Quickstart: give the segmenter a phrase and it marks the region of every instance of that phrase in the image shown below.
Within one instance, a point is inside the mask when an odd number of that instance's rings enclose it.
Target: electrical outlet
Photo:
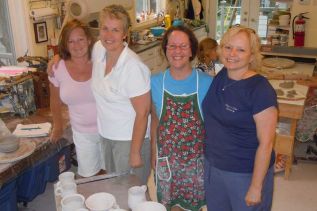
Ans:
[[[310,0],[298,0],[298,3],[301,5],[310,5]]]

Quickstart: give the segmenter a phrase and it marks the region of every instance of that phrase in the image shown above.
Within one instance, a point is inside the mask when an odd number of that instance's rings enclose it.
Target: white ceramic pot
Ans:
[[[58,177],[59,179],[59,183],[58,181],[57,186],[61,186],[64,183],[75,183],[75,174],[72,172],[65,172],[61,173]]]
[[[77,187],[76,183],[70,182],[68,183],[63,183],[62,185],[58,186],[57,187],[55,190],[55,195],[59,195],[63,198],[67,196],[72,194],[76,194],[77,192]]]
[[[84,196],[83,196],[80,194],[72,194],[65,197],[61,200],[62,211],[73,211],[82,208],[84,208],[84,204],[85,200]]]
[[[142,186],[134,186],[130,188],[129,187],[128,194],[128,205],[131,210],[133,210],[139,203],[144,202],[146,201],[146,197],[145,193],[147,189],[148,188],[144,185]]]
[[[86,207],[90,210],[93,211],[108,211],[119,208],[116,202],[116,200],[114,196],[112,194],[104,192],[99,192],[101,193],[96,193],[89,196],[85,202]]]

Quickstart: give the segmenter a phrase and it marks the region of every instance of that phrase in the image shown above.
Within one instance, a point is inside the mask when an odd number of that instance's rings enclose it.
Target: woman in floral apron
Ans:
[[[198,45],[197,39],[191,30],[182,26],[172,27],[164,34],[162,45],[163,50],[171,67],[165,71],[153,76],[151,81],[152,105],[151,137],[152,147],[152,165],[155,169],[155,173],[158,201],[166,206],[167,210],[187,210],[198,211],[205,203],[205,198],[203,186],[203,142],[205,135],[203,119],[201,112],[201,103],[213,78],[204,73],[193,69],[190,62],[194,59]]]

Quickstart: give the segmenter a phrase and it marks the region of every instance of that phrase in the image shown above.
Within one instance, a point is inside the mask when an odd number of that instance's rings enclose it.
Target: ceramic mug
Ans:
[[[93,195],[89,196],[85,202],[87,208],[92,211],[108,211],[119,208],[116,202],[116,200],[114,196],[112,194],[104,192],[98,192],[100,193],[91,194]]]
[[[57,184],[57,186],[61,185],[63,183],[75,183],[75,174],[72,172],[65,172],[63,173],[62,173],[58,176],[59,180],[59,182]]]
[[[77,187],[76,183],[72,182],[66,182],[68,183],[64,183],[59,186],[58,185],[56,189],[55,190],[55,195],[59,196],[60,195],[63,199],[66,196],[77,193]]]
[[[134,186],[130,188],[129,187],[128,194],[128,207],[132,210],[140,203],[146,201],[146,197],[145,193],[147,189],[148,188],[144,185],[142,186]]]
[[[139,203],[132,211],[167,211],[164,205],[161,204],[157,202],[150,201],[146,201],[146,202]]]
[[[72,195],[65,196],[61,201],[62,211],[73,211],[82,208],[84,208],[84,204],[85,200],[84,196],[80,194],[70,194]]]

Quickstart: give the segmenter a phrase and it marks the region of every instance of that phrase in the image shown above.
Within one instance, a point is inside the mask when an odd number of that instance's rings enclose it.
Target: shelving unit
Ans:
[[[288,156],[287,157],[285,168],[285,174],[283,178],[288,179],[290,175],[294,157],[294,149],[295,135],[297,123],[298,120],[301,119],[304,109],[304,103],[301,105],[294,105],[283,103],[279,103],[279,117],[286,118],[289,120],[290,124],[290,130],[289,134],[282,134],[276,133],[275,145],[274,146],[275,152],[284,155]]]

